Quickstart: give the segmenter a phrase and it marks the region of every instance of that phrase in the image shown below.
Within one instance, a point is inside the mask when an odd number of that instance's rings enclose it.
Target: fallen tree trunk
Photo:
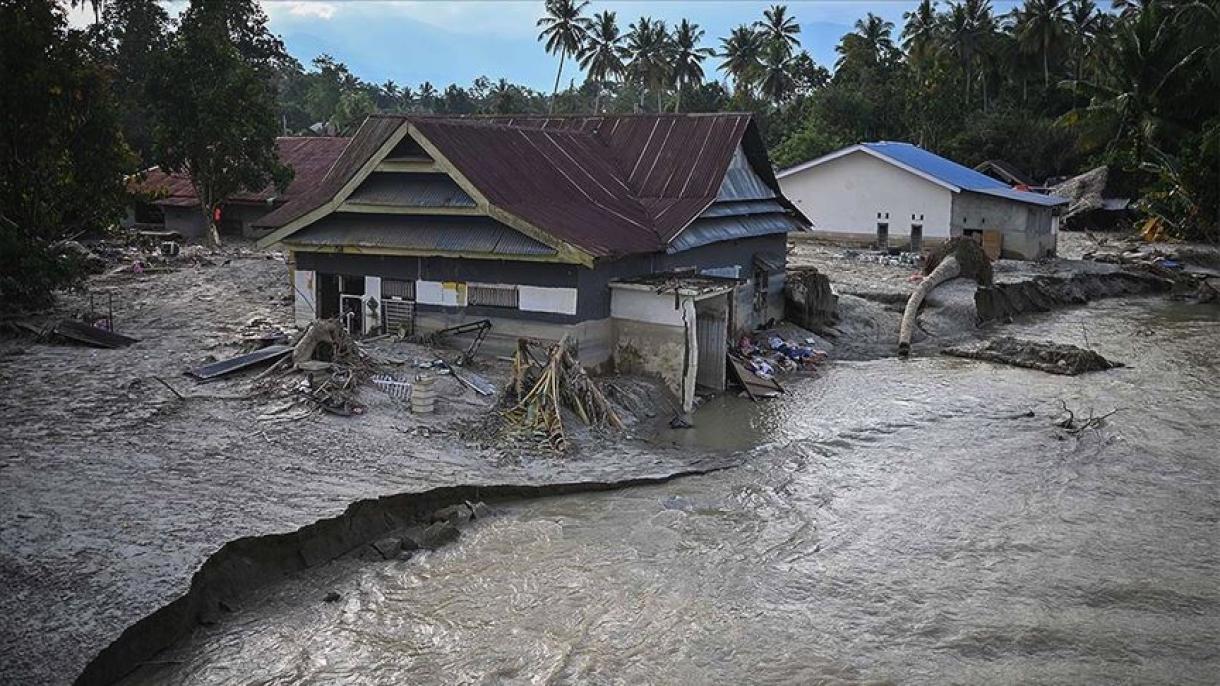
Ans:
[[[898,354],[902,357],[908,357],[910,350],[910,343],[918,311],[928,294],[938,285],[961,275],[960,267],[955,257],[951,255],[944,258],[936,268],[920,282],[909,298],[900,325],[898,345]]]

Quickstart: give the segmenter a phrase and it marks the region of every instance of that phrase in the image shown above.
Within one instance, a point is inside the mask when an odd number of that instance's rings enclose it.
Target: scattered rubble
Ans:
[[[941,353],[950,356],[994,362],[1038,370],[1053,374],[1076,375],[1092,371],[1101,371],[1124,366],[1118,362],[1109,360],[1094,351],[1067,344],[1059,344],[1047,341],[1031,341],[1010,337],[1001,337],[977,346],[962,346],[946,348]]]

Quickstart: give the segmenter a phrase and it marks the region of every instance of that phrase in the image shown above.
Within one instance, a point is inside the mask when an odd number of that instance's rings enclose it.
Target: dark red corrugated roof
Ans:
[[[272,184],[258,192],[240,192],[228,198],[228,202],[263,203],[272,200],[279,202],[288,202],[311,191],[326,175],[351,139],[344,137],[281,137],[276,140],[277,150],[280,161],[294,170],[294,177],[282,194]],[[187,175],[166,173],[158,167],[154,167],[133,178],[128,186],[130,192],[154,197],[156,205],[190,207],[200,204]]]
[[[667,114],[655,115],[446,117],[373,115],[364,123],[346,154],[313,193],[262,218],[259,225],[280,227],[327,203],[392,135],[392,130],[408,120],[493,205],[594,256],[613,256],[661,250],[714,200],[736,148],[745,142],[748,156],[761,177],[778,192],[778,186],[767,164],[765,151],[748,114]]]

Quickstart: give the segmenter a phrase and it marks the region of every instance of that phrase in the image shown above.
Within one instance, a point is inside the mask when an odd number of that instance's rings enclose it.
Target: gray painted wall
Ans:
[[[736,328],[752,327],[769,319],[782,317],[784,275],[782,271],[770,275],[768,306],[764,312],[754,312],[752,305],[752,274],[755,255],[766,255],[772,263],[784,264],[787,237],[781,234],[718,243],[671,255],[660,253],[599,262],[594,269],[568,264],[523,261],[296,252],[295,259],[297,269],[336,274],[374,276],[391,279],[499,283],[578,288],[577,311],[575,316],[475,307],[463,308],[466,316],[493,316],[560,323],[607,319],[610,315],[610,281],[618,279],[689,267],[705,270],[740,265],[747,285],[739,290]],[[457,312],[460,308],[419,306],[424,310]]]
[[[953,236],[961,236],[966,231],[1000,230],[1003,234],[1002,257],[1018,259],[1035,259],[1055,253],[1055,239],[1052,229],[1053,208],[1018,202],[987,195],[962,191],[954,196],[951,213],[951,232]]]

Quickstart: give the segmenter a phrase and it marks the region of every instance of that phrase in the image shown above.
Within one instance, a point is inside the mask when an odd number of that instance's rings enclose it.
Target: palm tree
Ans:
[[[1016,34],[1022,48],[1031,53],[1041,52],[1044,75],[1044,88],[1049,87],[1049,54],[1052,46],[1064,33],[1064,23],[1065,7],[1062,0],[1026,0],[1023,8],[1019,13]]]
[[[761,64],[759,84],[760,91],[777,104],[785,101],[795,86],[792,76],[793,59],[783,44],[772,42],[767,47],[765,56]]]
[[[968,104],[972,85],[972,68],[984,50],[994,28],[994,20],[991,13],[990,0],[966,0],[960,3],[950,2],[950,10],[944,19],[945,40],[947,49],[957,57],[963,69],[965,79],[964,99]]]
[[[422,110],[428,113],[433,113],[435,109],[436,100],[438,96],[438,92],[430,82],[426,81],[420,84],[417,98],[417,102]]]
[[[624,64],[622,60],[622,37],[616,22],[616,12],[604,11],[595,16],[584,47],[579,56],[580,67],[586,70],[588,78],[598,83],[598,90],[595,100],[595,112],[600,114],[600,100],[605,83],[624,74]]]
[[[662,100],[666,85],[670,80],[672,69],[672,50],[665,22],[642,16],[635,24],[630,25],[622,55],[627,59],[626,73],[638,84],[645,88],[653,88],[657,98],[657,111],[661,112],[663,108]]]
[[[785,58],[791,55],[792,51],[801,45],[797,36],[800,32],[800,27],[796,20],[787,14],[787,7],[783,5],[773,5],[772,7],[764,11],[764,20],[755,22],[755,26],[763,35],[764,42],[770,45],[779,46],[777,49],[784,53]]]
[[[585,7],[589,4],[588,0],[547,0],[546,7],[547,15],[538,20],[536,26],[543,28],[538,37],[539,42],[545,40],[546,51],[551,54],[558,53],[560,57],[549,110],[553,112],[559,84],[565,60],[569,54],[574,55],[579,53],[583,45],[590,23],[588,19],[581,14]]]
[[[672,47],[672,77],[677,89],[674,112],[680,111],[683,86],[687,84],[698,84],[704,81],[704,73],[701,63],[709,56],[714,54],[713,49],[696,47],[706,33],[697,26],[684,18],[675,29],[670,40]]]
[[[1102,29],[1102,16],[1092,0],[1072,0],[1067,9],[1067,32],[1072,35],[1071,47],[1074,73],[1073,96],[1077,90],[1077,83],[1082,79],[1084,64],[1089,55],[1093,53],[1099,33]]]
[[[910,60],[918,71],[934,52],[939,35],[939,30],[935,5],[935,0],[922,0],[916,9],[903,15],[905,22],[902,34],[902,44],[907,49]]]
[[[1130,149],[1137,160],[1143,162],[1161,152],[1162,141],[1170,141],[1182,126],[1166,116],[1164,101],[1187,89],[1196,75],[1190,72],[1204,54],[1202,47],[1184,50],[1175,31],[1169,30],[1159,5],[1152,5],[1122,23],[1112,39],[1111,59],[1106,61],[1099,82],[1084,80],[1079,83],[1089,100],[1089,106],[1068,113],[1064,118],[1068,124],[1079,126],[1086,146],[1104,136],[1106,148],[1112,152],[1122,146]]]
[[[754,82],[759,72],[762,49],[762,34],[745,24],[732,29],[730,36],[721,39],[722,46],[719,55],[723,60],[717,69],[727,73],[733,78],[735,92],[740,93],[748,89],[750,84]]]
[[[841,55],[836,64],[836,69],[863,75],[861,68],[870,72],[892,54],[894,47],[891,35],[893,24],[869,12],[866,19],[856,20],[854,32],[844,35],[835,50]]]

